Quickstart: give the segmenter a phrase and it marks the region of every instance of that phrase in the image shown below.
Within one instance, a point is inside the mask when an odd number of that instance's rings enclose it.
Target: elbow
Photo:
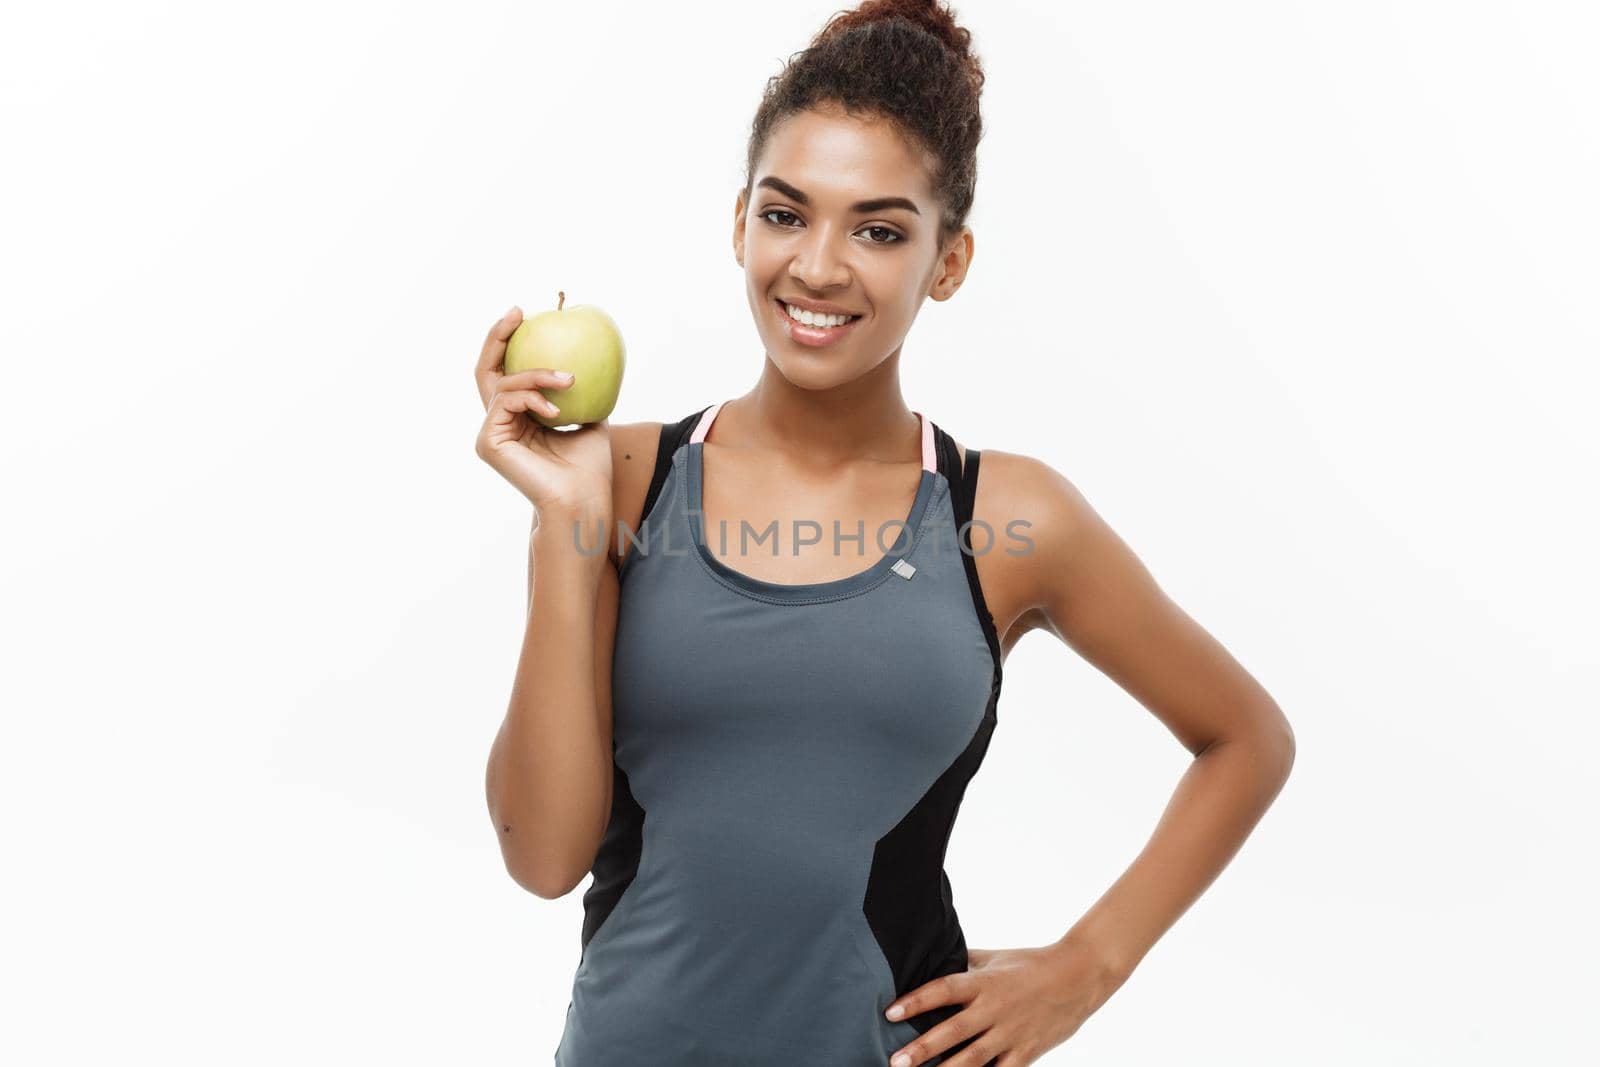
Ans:
[[[525,838],[519,842],[512,839],[509,826],[496,822],[501,831],[499,843],[506,872],[517,885],[541,899],[554,900],[564,897],[580,885],[589,872],[588,868],[569,858],[564,858],[555,850]]]
[[[503,808],[491,801],[490,809],[505,870],[516,884],[541,899],[554,900],[565,896],[578,886],[590,872],[595,849],[588,849],[586,861],[582,850],[572,851],[571,847],[544,835],[527,833],[519,826],[514,828],[512,820],[502,815]]]
[[[557,900],[571,893],[582,881],[582,875],[575,878],[565,871],[552,869],[547,865],[523,865],[515,862],[511,856],[506,856],[506,871],[515,883],[533,895],[546,900]]]
[[[1296,751],[1296,740],[1292,728],[1285,717],[1280,712],[1270,729],[1266,731],[1260,746],[1274,770],[1278,788],[1282,787],[1290,775],[1295,761]]]
[[[584,872],[573,875],[572,864],[552,859],[549,849],[521,834],[514,835],[512,825],[496,813],[496,809],[491,804],[491,811],[505,871],[517,885],[542,899],[555,900],[566,895],[581,882]]]
[[[543,899],[554,900],[566,895],[576,884],[562,865],[551,862],[545,849],[522,833],[514,833],[512,820],[507,813],[507,802],[497,789],[495,765],[491,758],[486,778],[486,796],[489,815],[494,828],[506,872],[519,887]]]
[[[1236,733],[1216,737],[1194,751],[1197,757],[1212,749],[1239,753],[1262,786],[1274,795],[1284,786],[1292,770],[1296,755],[1296,738],[1286,718],[1274,708],[1274,713],[1259,720]]]
[[[553,901],[564,897],[576,887],[576,883],[565,880],[540,879],[520,876],[513,874],[513,878],[519,886],[541,899]]]

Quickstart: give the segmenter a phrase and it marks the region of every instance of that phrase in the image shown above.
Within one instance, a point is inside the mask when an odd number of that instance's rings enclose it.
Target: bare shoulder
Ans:
[[[983,447],[973,506],[974,531],[970,537],[979,577],[1004,650],[1008,650],[1026,631],[1051,625],[1043,608],[1048,600],[1051,581],[1071,550],[1075,537],[1093,522],[1093,510],[1078,488],[1059,470],[1036,456]],[[964,463],[966,447],[956,442]]]
[[[987,491],[987,502],[996,513],[995,518],[1005,518],[997,529],[1014,520],[1027,523],[1036,540],[1042,535],[1060,544],[1089,520],[1093,513],[1088,501],[1065,474],[1044,460],[1023,454],[984,448],[982,452],[982,463],[975,501],[975,513],[980,511]]]
[[[627,529],[637,531],[644,500],[653,475],[663,422],[658,421],[611,424],[610,431],[613,465],[612,497],[615,524],[626,524]],[[619,565],[617,526],[613,526],[609,540],[608,554],[614,564]],[[624,554],[632,544],[627,537],[622,537]]]

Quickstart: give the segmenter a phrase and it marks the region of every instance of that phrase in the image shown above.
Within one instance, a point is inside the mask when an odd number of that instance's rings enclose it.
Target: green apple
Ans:
[[[539,390],[561,410],[554,418],[531,411],[527,413],[545,428],[598,422],[612,413],[619,394],[625,366],[625,346],[617,326],[608,314],[596,306],[575,304],[572,308],[564,308],[565,292],[558,293],[558,307],[525,319],[509,338],[504,359],[504,373],[509,375],[540,368],[571,372],[574,377],[572,384],[564,388],[545,387]]]

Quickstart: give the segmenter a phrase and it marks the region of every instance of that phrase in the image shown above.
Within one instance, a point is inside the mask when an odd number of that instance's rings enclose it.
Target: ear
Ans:
[[[972,260],[975,244],[971,227],[964,227],[947,248],[934,272],[934,279],[929,291],[930,297],[937,301],[948,300],[963,283]]]
[[[745,222],[745,207],[744,194],[742,190],[736,196],[733,244],[736,260],[740,267],[743,268],[744,252]]]

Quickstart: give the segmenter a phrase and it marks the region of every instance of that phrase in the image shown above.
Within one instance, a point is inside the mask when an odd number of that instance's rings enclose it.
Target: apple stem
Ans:
[[[558,291],[558,311],[563,309],[565,296],[564,291]]]

